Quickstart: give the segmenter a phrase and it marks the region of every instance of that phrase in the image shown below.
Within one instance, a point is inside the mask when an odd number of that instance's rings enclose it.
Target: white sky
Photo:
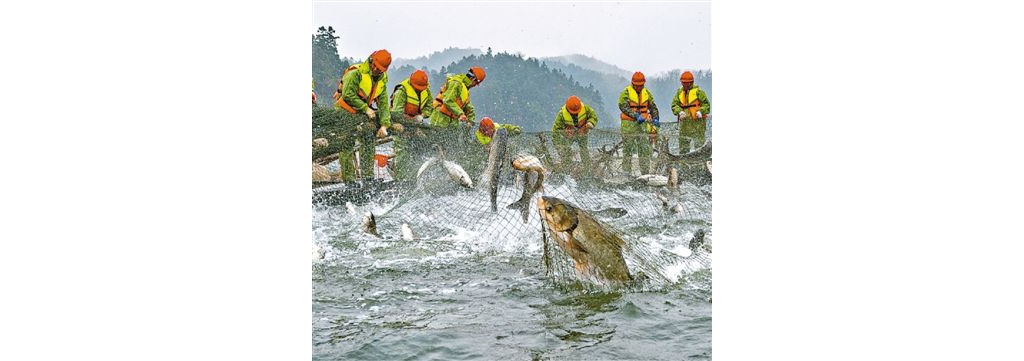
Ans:
[[[556,56],[576,53],[588,55],[631,71],[639,70],[651,75],[673,69],[711,69],[710,28],[710,2],[669,3],[665,2],[577,2],[544,3],[519,1],[511,2],[426,2],[422,1],[382,2],[342,2],[314,1],[311,34],[320,26],[333,26],[339,37],[339,51],[343,57],[363,58],[373,51],[382,48],[388,49],[396,58],[413,58],[449,47],[471,47],[485,49],[489,46],[496,52],[502,51],[519,52],[528,57]]]

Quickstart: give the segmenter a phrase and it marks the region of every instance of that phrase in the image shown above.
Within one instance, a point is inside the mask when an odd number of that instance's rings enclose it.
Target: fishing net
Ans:
[[[354,141],[372,142],[376,124],[365,124],[366,117],[314,106],[313,115],[313,139],[323,138],[313,146],[313,164],[326,165],[332,180],[314,182],[313,201],[315,206],[352,208],[369,203],[374,203],[376,228],[383,239],[401,241],[403,225],[412,231],[416,240],[479,239],[483,249],[497,251],[539,251],[544,253],[550,274],[559,280],[583,281],[567,254],[552,241],[538,212],[536,199],[541,196],[556,197],[593,216],[607,231],[624,239],[623,255],[630,270],[652,284],[671,282],[710,268],[711,212],[711,177],[707,158],[679,156],[701,146],[685,138],[680,142],[678,123],[663,123],[657,137],[595,128],[586,133],[585,149],[591,160],[586,166],[577,144],[566,149],[564,133],[540,132],[508,132],[503,142],[497,135],[491,145],[480,145],[474,134],[476,127],[435,128],[412,122],[399,113],[392,114],[392,122],[405,125],[403,132],[394,132],[374,149],[388,156],[386,182],[363,170],[361,179],[341,183],[344,166],[339,160],[357,159],[363,169],[374,169],[361,162],[379,165],[371,156],[345,158],[344,153],[355,154]],[[537,156],[547,171],[541,189],[529,198],[525,222],[520,211],[507,206],[524,197],[524,189],[536,176],[513,169],[509,161],[521,153]],[[630,141],[651,150],[646,170],[636,155],[632,155],[632,174],[625,174],[622,163]],[[497,187],[492,205],[488,168],[489,151],[504,144],[505,151],[495,175]],[[656,180],[650,183],[636,180],[641,173],[668,176],[671,168],[678,172],[678,187],[668,187]],[[443,161],[458,164],[472,179],[471,189],[450,178]],[[427,162],[434,162],[417,177],[420,167]],[[704,233],[703,241],[692,241],[699,231]]]

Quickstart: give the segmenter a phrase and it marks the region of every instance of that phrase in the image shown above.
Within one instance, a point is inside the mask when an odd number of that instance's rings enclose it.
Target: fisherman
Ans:
[[[570,170],[573,157],[571,148],[573,144],[578,144],[579,152],[582,163],[582,171],[584,175],[590,176],[591,159],[588,149],[588,131],[596,127],[598,120],[596,112],[590,107],[582,103],[576,95],[569,97],[562,108],[556,115],[552,128],[552,140],[561,159],[563,169]]]
[[[422,124],[426,118],[430,118],[434,108],[432,100],[429,98],[430,92],[427,73],[422,70],[416,70],[405,80],[395,87],[391,100],[391,112],[402,112],[404,119],[412,121]]]
[[[361,174],[367,175],[371,174],[373,162],[375,141],[372,129],[376,129],[376,137],[382,138],[387,136],[387,128],[391,127],[390,112],[386,110],[386,106],[388,99],[385,89],[387,82],[387,70],[392,60],[391,55],[387,50],[382,49],[374,52],[362,63],[353,65],[345,70],[334,97],[336,110],[343,110],[353,114],[364,114],[366,118],[360,125],[362,129],[356,131],[356,137],[359,142],[359,154]],[[339,159],[344,180],[349,181],[353,180],[356,172],[353,161],[354,143],[352,148],[343,150]],[[385,105],[385,111],[378,112],[377,108]],[[373,126],[370,130],[365,128]]]
[[[489,117],[483,117],[480,122],[478,128],[475,132],[475,136],[478,143],[485,146],[489,145],[495,133],[498,128],[505,128],[510,135],[521,134],[521,127],[510,124],[502,124],[496,123]]]
[[[395,87],[391,99],[391,113],[402,114],[401,119],[409,123],[429,125],[429,119],[434,110],[427,74],[424,70],[416,70],[405,80]],[[393,141],[396,173],[398,178],[405,178],[412,166],[408,163],[409,157],[405,153],[408,144],[406,137],[395,137]]]
[[[632,175],[632,154],[638,154],[640,173],[644,174],[650,171],[649,164],[652,151],[648,135],[654,136],[660,126],[659,113],[653,97],[645,87],[645,77],[643,73],[637,72],[632,75],[631,86],[626,87],[620,95],[618,102],[621,113],[621,129],[623,141],[623,156],[622,168],[627,174]]]
[[[470,101],[470,89],[482,83],[486,75],[482,67],[471,67],[466,74],[449,75],[434,100],[433,105],[436,111],[431,120],[432,124],[439,127],[452,127],[462,122],[473,124],[475,120],[475,109]]]
[[[694,78],[692,72],[686,71],[681,74],[680,81],[682,86],[677,91],[673,98],[671,107],[673,115],[676,115],[679,121],[679,145],[680,153],[686,153],[690,149],[690,139],[694,141],[693,147],[699,147],[704,144],[705,140],[707,118],[710,113],[710,102],[704,91],[694,84]]]

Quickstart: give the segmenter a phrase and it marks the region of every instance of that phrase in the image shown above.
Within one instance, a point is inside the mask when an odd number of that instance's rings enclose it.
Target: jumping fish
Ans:
[[[583,276],[615,284],[622,284],[633,280],[621,252],[625,245],[623,239],[608,229],[589,214],[558,198],[543,196],[537,200],[539,211],[548,231],[557,244],[573,259],[576,271]]]

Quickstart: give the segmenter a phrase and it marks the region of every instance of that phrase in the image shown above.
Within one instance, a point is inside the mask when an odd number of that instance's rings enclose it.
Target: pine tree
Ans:
[[[312,75],[319,104],[329,104],[333,94],[337,88],[337,84],[345,68],[349,67],[349,62],[341,59],[337,50],[337,41],[339,37],[335,35],[335,30],[330,26],[326,28],[322,27],[317,28],[317,33],[312,36]]]

